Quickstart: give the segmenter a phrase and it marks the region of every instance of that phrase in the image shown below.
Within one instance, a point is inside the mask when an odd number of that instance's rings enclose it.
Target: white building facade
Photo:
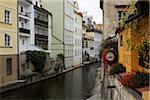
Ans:
[[[52,25],[52,15],[48,12],[42,8],[41,7],[40,0],[33,0],[29,1],[25,0],[18,0],[18,22],[19,40],[19,52],[22,53],[28,50],[48,50],[50,52],[51,45],[51,41]],[[47,41],[46,46],[47,44],[47,48],[42,48],[42,46],[38,45],[37,46],[36,39],[36,34],[40,34],[47,35],[46,38],[48,38],[44,41]],[[42,12],[40,13],[38,13],[36,9],[38,9]],[[38,19],[38,23],[37,21],[36,19]],[[45,38],[44,36],[41,38]],[[42,21],[43,19],[43,23]],[[45,27],[44,25],[45,23]]]
[[[33,13],[34,11],[33,7],[34,9],[34,7],[31,3],[24,0],[19,0],[18,3],[18,15],[19,19],[18,17],[19,22],[18,20],[19,35],[19,52],[21,52],[25,51],[29,49],[29,46],[31,42],[31,38],[33,38],[32,34],[33,36],[34,34],[34,27],[32,27],[32,22],[34,17],[30,14],[35,14]]]
[[[87,16],[87,14],[85,11],[83,14],[83,19],[84,23],[83,24],[83,28],[85,28],[83,32],[83,38],[82,42],[83,40],[82,44],[83,46],[82,50],[83,48],[82,52],[83,58],[84,60],[82,61],[96,61],[100,60],[100,57],[99,56],[102,42],[102,38],[103,39],[101,30],[99,30],[96,24],[93,20],[93,17],[91,16]]]
[[[101,31],[97,31],[95,32],[94,33],[94,51],[95,55],[94,53],[94,57],[96,60],[100,60],[100,53],[102,41],[103,38],[102,33]]]
[[[66,67],[71,67],[73,66],[74,52],[74,40],[73,42],[74,38],[74,4],[73,0],[64,0],[64,11],[65,9],[64,14],[64,25],[65,23],[64,28],[64,33],[65,47],[64,46],[65,50],[64,48],[65,52],[65,56],[64,54],[65,58],[65,67],[68,68]]]
[[[74,66],[79,65],[82,63],[82,13],[78,12],[78,6],[77,2],[74,2],[74,4],[76,8],[74,12],[75,13],[74,24]]]
[[[59,54],[63,54],[64,56],[64,64],[65,68],[68,68],[73,66],[74,52],[74,10],[75,8],[73,0],[52,0],[54,1],[48,0],[43,0],[42,3],[43,7],[47,10],[51,12],[53,16],[53,26],[52,41],[52,45],[51,49],[52,53],[51,53],[53,58],[56,58]]]
[[[28,66],[26,62],[26,59],[25,52],[29,50],[33,51],[34,50],[39,51],[43,51],[47,53],[48,54],[47,58],[48,58],[47,60],[50,58],[51,48],[51,43],[52,25],[52,14],[43,8],[42,7],[40,3],[42,1],[38,0],[18,0],[18,29],[19,35],[18,33],[19,43],[19,75],[22,76],[26,74],[24,74],[26,70],[34,70],[33,67],[34,66]]]

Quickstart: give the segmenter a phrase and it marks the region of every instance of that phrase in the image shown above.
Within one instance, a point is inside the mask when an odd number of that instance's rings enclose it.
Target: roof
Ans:
[[[138,1],[137,1],[135,5],[138,11],[138,13],[134,14],[134,13],[130,15],[126,21],[124,22],[126,23],[130,22],[140,17],[143,17],[149,14],[149,1],[144,1],[140,0]]]
[[[136,19],[141,17],[141,18],[147,15],[149,15],[149,1],[146,1],[140,0],[138,1],[137,1],[135,5],[137,9],[137,13],[133,13],[130,15],[129,15],[127,20],[125,20],[125,24],[126,24]],[[122,31],[123,29],[124,31],[124,27],[120,28],[122,27],[117,27],[115,33],[118,33]]]
[[[116,8],[126,8],[128,6],[126,5],[115,5]]]
[[[82,17],[83,17],[82,13],[80,12],[78,12],[74,10],[74,12]]]

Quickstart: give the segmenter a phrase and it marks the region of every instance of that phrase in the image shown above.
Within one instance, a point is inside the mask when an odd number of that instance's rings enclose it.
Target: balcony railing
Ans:
[[[90,47],[90,50],[94,50],[94,47]]]
[[[26,17],[30,17],[30,12],[19,12],[19,14],[25,16]]]
[[[43,21],[36,18],[35,19],[35,25],[38,25],[43,26],[47,28],[48,28],[48,22]]]
[[[30,34],[30,30],[29,29],[19,28],[19,32]]]
[[[39,34],[35,34],[35,44],[40,47],[46,50],[48,49],[48,36],[41,35]]]
[[[48,41],[48,36],[43,35],[39,34],[35,34],[35,39],[43,41]]]

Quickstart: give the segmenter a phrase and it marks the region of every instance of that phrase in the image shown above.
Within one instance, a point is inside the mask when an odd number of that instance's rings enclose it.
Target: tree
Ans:
[[[26,61],[29,65],[30,60],[31,62],[32,63],[34,67],[36,72],[42,72],[43,69],[45,65],[46,59],[46,53],[41,51],[29,51],[31,50],[25,52],[26,56]]]

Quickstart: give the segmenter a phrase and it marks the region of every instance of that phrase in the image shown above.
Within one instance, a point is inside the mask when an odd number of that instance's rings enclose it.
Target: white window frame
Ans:
[[[125,11],[123,11],[119,10],[118,12],[117,10],[117,21],[119,22],[124,15],[125,13]],[[121,12],[121,17],[119,17],[119,12]],[[119,20],[119,18],[120,18],[120,19]]]
[[[11,45],[11,37],[7,34],[5,34],[4,38],[5,36],[4,41],[6,42],[4,42],[6,47]]]
[[[4,23],[11,24],[12,22],[11,16],[12,18],[11,14],[11,10],[7,9],[5,9],[4,12]],[[5,12],[8,11],[9,13],[9,21],[6,21]],[[7,20],[8,20],[8,19],[7,18]]]

